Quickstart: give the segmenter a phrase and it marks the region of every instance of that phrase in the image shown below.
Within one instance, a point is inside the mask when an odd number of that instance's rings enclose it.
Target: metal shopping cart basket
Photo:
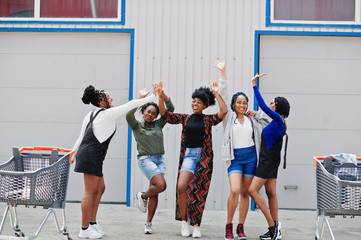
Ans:
[[[0,226],[0,234],[2,232],[8,213],[10,213],[10,223],[17,237],[0,235],[1,239],[35,239],[39,234],[50,214],[53,213],[58,232],[63,234],[63,238],[70,240],[69,234],[67,232],[65,213],[65,204],[71,158],[74,152],[73,150],[59,148],[45,147],[33,147],[31,148],[26,147],[19,149],[13,147],[13,157],[5,163],[0,165],[0,202],[6,202],[7,204]],[[40,206],[48,210],[35,234],[26,237],[19,227],[16,209],[17,205],[24,205],[27,207],[31,206],[35,207]],[[60,228],[58,222],[54,209],[62,209],[63,224]]]
[[[357,158],[358,162],[357,166],[352,163],[339,164],[331,159],[331,157],[314,157],[316,172],[317,205],[317,219],[316,224],[315,239],[322,239],[325,225],[326,224],[329,230],[332,239],[335,239],[334,235],[327,217],[331,217],[332,218],[338,215],[345,217],[349,216],[353,218],[355,216],[361,216],[361,158]]]

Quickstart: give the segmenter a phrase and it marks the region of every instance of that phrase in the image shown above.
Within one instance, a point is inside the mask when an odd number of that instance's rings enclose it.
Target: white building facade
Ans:
[[[361,67],[361,33],[360,29],[361,7],[360,0],[355,0],[350,6],[344,3],[341,9],[333,0],[326,13],[316,9],[303,13],[301,6],[284,6],[284,1],[270,0],[201,0],[110,0],[115,6],[109,17],[102,17],[98,1],[91,1],[91,16],[66,18],[44,13],[40,0],[32,0],[34,8],[30,16],[12,17],[0,12],[0,63],[2,77],[0,83],[2,108],[3,112],[0,116],[0,131],[2,135],[0,150],[1,163],[10,158],[12,146],[53,146],[71,148],[78,136],[83,118],[93,107],[84,105],[80,99],[85,87],[90,84],[111,94],[116,105],[138,97],[138,88],[151,88],[151,84],[162,79],[166,93],[170,96],[175,106],[175,112],[190,113],[191,94],[195,88],[209,85],[220,77],[212,63],[217,59],[225,59],[227,66],[227,72],[232,92],[243,91],[250,97],[249,109],[255,108],[250,78],[257,72],[267,72],[267,76],[260,80],[259,87],[266,102],[279,95],[287,98],[291,105],[290,116],[287,120],[289,138],[286,170],[279,168],[278,191],[279,208],[315,209],[316,203],[315,170],[312,158],[342,152],[353,153],[360,156],[361,152],[358,141],[361,135],[361,127],[358,120],[361,115]],[[136,144],[123,117],[118,121],[117,132],[110,145],[104,168],[106,191],[103,201],[135,205],[134,196],[136,192],[145,190],[149,183],[137,166]],[[181,126],[165,125],[164,132],[167,190],[159,197],[159,208],[171,208],[175,207],[175,191],[181,135]],[[222,124],[213,128],[214,170],[206,209],[226,210],[229,187],[226,167],[220,156],[222,137]],[[67,200],[80,201],[83,193],[82,175],[71,172]],[[294,8],[299,9],[299,14],[286,15]],[[211,107],[206,113],[216,112],[219,107]]]

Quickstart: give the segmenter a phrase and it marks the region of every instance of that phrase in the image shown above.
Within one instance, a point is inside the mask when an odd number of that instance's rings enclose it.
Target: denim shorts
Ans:
[[[235,159],[231,161],[231,165],[228,168],[228,176],[232,174],[233,173],[241,173],[245,177],[253,178],[257,165],[257,155],[255,146],[250,146],[252,147],[234,149],[234,155]]]
[[[138,163],[139,167],[145,176],[150,180],[155,176],[160,174],[164,175],[166,170],[166,164],[164,161],[164,156],[162,155],[146,155],[138,157]]]
[[[202,148],[200,147],[196,148],[186,148],[185,154],[181,168],[180,172],[181,171],[186,171],[190,172],[194,174],[195,171],[200,160]]]

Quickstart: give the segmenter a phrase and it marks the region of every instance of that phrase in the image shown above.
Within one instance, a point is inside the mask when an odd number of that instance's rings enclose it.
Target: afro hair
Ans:
[[[193,92],[192,97],[193,99],[197,98],[201,99],[201,100],[206,106],[206,107],[210,106],[215,105],[215,96],[211,90],[207,87],[200,87]]]

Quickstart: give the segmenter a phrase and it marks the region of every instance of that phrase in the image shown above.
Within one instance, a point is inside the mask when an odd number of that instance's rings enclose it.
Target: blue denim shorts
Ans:
[[[234,149],[234,155],[235,159],[231,161],[231,165],[228,168],[228,176],[232,174],[233,173],[241,173],[245,177],[253,178],[257,165],[257,155],[255,146],[250,146],[252,147]]]
[[[194,174],[195,171],[200,160],[202,148],[200,147],[196,148],[186,148],[185,154],[181,168],[180,172],[181,171],[186,171],[190,172]]]
[[[164,161],[164,156],[162,155],[146,155],[138,157],[138,163],[139,167],[145,176],[150,180],[155,176],[160,174],[164,175],[166,170],[166,164]]]

